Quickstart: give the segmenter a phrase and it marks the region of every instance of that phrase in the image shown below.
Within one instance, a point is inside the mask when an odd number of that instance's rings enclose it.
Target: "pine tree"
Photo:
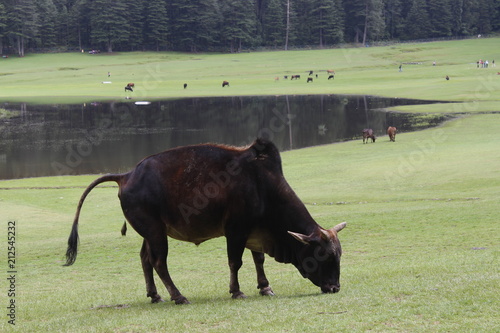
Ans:
[[[270,0],[265,11],[262,21],[263,41],[264,45],[273,46],[275,49],[279,45],[283,45],[285,40],[286,28],[286,18],[285,7],[282,0]]]
[[[170,2],[169,13],[169,18],[171,34],[171,43],[179,50],[196,52],[200,49],[206,49],[214,46],[218,41],[219,33],[218,29],[222,19],[219,6],[219,2],[215,0],[199,0],[186,2],[185,0],[174,0]]]
[[[90,45],[90,23],[91,11],[90,7],[89,0],[76,0],[68,9],[69,20],[68,35],[68,43],[77,46],[81,50]]]
[[[402,36],[401,32],[404,26],[403,6],[400,0],[385,0],[385,15],[384,13],[386,31],[387,37],[390,39],[400,38]]]
[[[8,19],[9,35],[14,39],[16,48],[19,56],[24,56],[26,43],[35,38],[38,30],[38,17],[34,0],[16,0],[7,12]]]
[[[378,40],[384,37],[385,31],[384,5],[383,0],[368,0],[366,7],[366,14],[364,30],[363,41],[363,45],[367,45],[366,44],[368,40]]]
[[[130,50],[137,50],[143,47],[145,38],[146,38],[145,34],[144,27],[149,21],[145,19],[144,10],[145,6],[160,1],[160,0],[145,1],[147,2],[139,1],[130,1],[126,2],[127,6],[127,20],[128,39],[122,43],[124,44],[122,48]],[[166,20],[166,12],[161,7],[157,9],[163,14]],[[163,3],[163,8],[165,8],[164,0]]]
[[[125,0],[96,0],[92,3],[91,18],[91,38],[93,44],[103,44],[106,48],[108,52],[113,52],[113,44],[128,40],[129,34],[127,16],[127,6]]]
[[[243,44],[252,44],[254,37],[256,34],[256,14],[254,10],[255,6],[254,0],[223,0],[221,6],[221,12],[223,16],[223,19],[221,31],[221,37],[227,44],[231,53],[241,51]]]
[[[364,33],[364,30],[366,18],[366,0],[344,0],[345,24],[345,30],[346,38],[353,41],[355,43],[359,43]]]
[[[144,33],[146,42],[153,45],[158,52],[161,46],[166,44],[168,35],[168,22],[167,9],[165,0],[151,0],[146,3],[145,7],[144,26]]]
[[[37,40],[39,41],[40,47],[44,48],[56,46],[57,45],[56,36],[56,28],[58,16],[58,12],[52,0],[38,0],[36,4],[36,8],[38,15],[38,21],[39,27],[37,33]]]
[[[0,56],[3,55],[3,39],[7,34],[7,12],[4,4],[0,3]]]
[[[446,37],[451,36],[452,32],[453,24],[451,13],[450,1],[446,0],[427,0],[428,9],[430,24],[430,34],[434,37]]]
[[[311,11],[312,20],[314,23],[312,34],[315,35],[319,43],[319,47],[323,47],[329,43],[333,44],[341,42],[343,39],[343,19],[340,11],[339,2],[335,0],[317,0],[312,3],[313,7]]]
[[[412,0],[412,6],[407,17],[405,29],[407,39],[419,39],[431,37],[430,33],[431,29],[429,23],[429,15],[427,10],[427,6],[425,0]]]

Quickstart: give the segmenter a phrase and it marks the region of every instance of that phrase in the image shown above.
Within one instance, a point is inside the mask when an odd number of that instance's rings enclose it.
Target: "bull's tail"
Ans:
[[[72,229],[68,241],[68,247],[66,253],[66,262],[64,266],[70,266],[75,262],[77,255],[79,238],[78,233],[78,224],[80,212],[83,205],[85,199],[92,189],[103,182],[114,181],[119,185],[125,174],[108,174],[97,179],[92,182],[85,190],[80,199],[75,216],[73,223]]]

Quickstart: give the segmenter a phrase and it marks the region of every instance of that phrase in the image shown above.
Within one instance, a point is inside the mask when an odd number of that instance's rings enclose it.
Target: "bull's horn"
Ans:
[[[287,232],[297,240],[307,245],[310,243],[311,239],[311,237],[307,235],[302,234],[289,231]]]
[[[330,235],[329,231],[328,231],[324,229],[320,228],[321,236],[321,238],[325,241],[326,241],[330,240],[332,236]]]
[[[332,230],[337,231],[335,232],[340,232],[346,225],[347,223],[345,222],[343,222],[339,224],[332,228]]]

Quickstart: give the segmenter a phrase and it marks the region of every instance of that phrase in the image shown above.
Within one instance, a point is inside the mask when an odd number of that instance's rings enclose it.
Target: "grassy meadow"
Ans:
[[[13,57],[0,60],[0,101],[29,101],[41,103],[87,102],[94,100],[109,100],[124,99],[127,95],[137,100],[201,96],[277,95],[292,94],[366,94],[393,97],[409,97],[421,99],[488,102],[500,100],[498,68],[477,69],[476,60],[500,61],[498,46],[500,38],[414,44],[399,44],[383,47],[245,53],[235,54],[187,54],[168,52],[139,52],[90,55],[86,53],[30,54],[23,58]],[[134,93],[125,94],[124,86],[130,82],[134,82],[136,86]],[[312,83],[305,83],[310,69],[319,75]],[[481,111],[492,111],[490,103],[482,106],[479,102],[473,109]],[[284,80],[283,75],[301,74],[301,80]],[[327,80],[327,69],[336,70],[335,80]],[[230,87],[221,88],[222,80],[230,81]],[[403,72],[398,71],[399,64],[403,64]],[[188,88],[184,91],[183,83],[188,83]],[[450,77],[449,81],[444,80],[446,75]]]
[[[224,238],[218,238],[197,246],[169,239],[169,269],[175,283],[192,304],[180,307],[170,302],[152,305],[147,297],[139,256],[141,238],[131,229],[126,237],[119,235],[123,218],[115,187],[98,187],[87,197],[80,219],[80,244],[78,260],[72,267],[62,267],[67,241],[79,196],[96,175],[68,176],[0,181],[1,238],[7,248],[7,221],[16,221],[16,326],[11,326],[5,313],[0,322],[0,331],[39,332],[380,332],[497,332],[500,325],[500,264],[498,205],[500,194],[500,155],[495,137],[500,130],[500,113],[487,113],[500,110],[500,78],[494,68],[476,69],[475,60],[496,58],[499,39],[400,45],[377,48],[255,53],[228,55],[203,54],[145,53],[103,55],[73,54],[29,55],[24,58],[0,59],[0,100],[68,102],[125,98],[123,87],[128,81],[136,83],[133,99],[228,95],[349,93],[463,102],[399,108],[399,111],[456,112],[458,117],[435,128],[397,135],[395,144],[382,136],[373,144],[364,144],[359,140],[284,152],[282,156],[285,176],[318,223],[327,229],[345,220],[348,226],[339,234],[343,249],[340,293],[324,295],[292,266],[266,259],[266,271],[276,297],[259,296],[251,255],[246,251],[239,281],[248,299],[232,300],[228,292],[229,276]],[[0,305],[6,314],[8,304],[7,253],[4,249]],[[334,82],[326,80],[325,71],[313,84],[304,82],[308,70],[325,70],[331,68],[338,72]],[[303,74],[301,81],[274,81],[275,75]],[[169,294],[157,278],[158,291],[166,300]],[[230,88],[219,87],[224,78],[232,83]],[[112,84],[103,84],[110,70]],[[401,74],[397,69],[400,63],[420,63],[404,65]],[[181,89],[185,81],[189,89]]]

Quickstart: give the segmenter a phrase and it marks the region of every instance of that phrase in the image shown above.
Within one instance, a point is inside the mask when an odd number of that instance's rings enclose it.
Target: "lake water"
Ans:
[[[157,101],[144,105],[137,105],[132,101],[105,103],[91,103],[76,105],[32,105],[24,103],[4,103],[0,107],[13,112],[14,116],[0,118],[0,179],[6,179],[73,174],[88,174],[129,171],[144,157],[177,146],[210,142],[237,145],[248,145],[258,136],[271,139],[282,151],[360,138],[362,128],[373,128],[376,134],[383,136],[388,125],[397,127],[400,132],[412,131],[435,125],[444,120],[444,116],[433,117],[384,111],[390,106],[431,103],[417,100],[381,98],[368,96],[313,95],[309,96],[290,96],[195,98]]]

